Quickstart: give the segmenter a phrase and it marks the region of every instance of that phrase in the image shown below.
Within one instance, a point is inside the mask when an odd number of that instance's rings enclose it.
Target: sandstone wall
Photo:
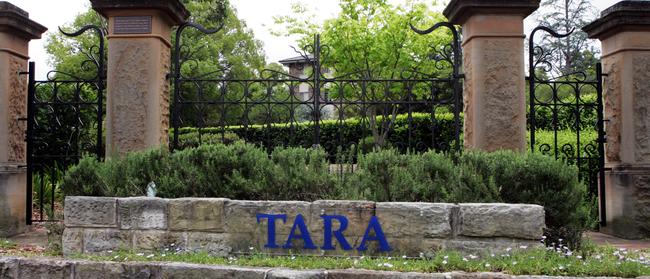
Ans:
[[[499,250],[513,247],[538,245],[545,225],[543,207],[536,205],[512,204],[456,204],[434,203],[378,203],[366,201],[341,201],[321,200],[312,202],[292,201],[243,201],[215,198],[198,198],[164,199],[157,198],[65,197],[65,230],[63,236],[64,254],[79,253],[104,253],[111,250],[132,249],[139,251],[161,250],[165,248],[175,250],[203,251],[222,256],[241,253],[259,252],[277,254],[351,255],[400,255],[414,256],[440,249],[456,249],[468,252]],[[349,223],[342,233],[352,249],[344,250],[337,238],[332,236],[333,249],[323,249],[325,233],[323,215],[345,216]],[[368,249],[362,252],[358,250],[371,220],[376,218],[392,251],[381,251],[379,241],[368,241]],[[301,216],[317,249],[304,249],[304,240],[296,237],[290,241],[292,249],[282,248],[291,232],[297,216]],[[268,219],[258,219],[256,214],[286,214],[286,222],[275,220],[275,237],[278,248],[264,248],[268,243]],[[333,220],[331,231],[339,231],[341,223]],[[377,236],[376,229],[367,234],[372,238]]]

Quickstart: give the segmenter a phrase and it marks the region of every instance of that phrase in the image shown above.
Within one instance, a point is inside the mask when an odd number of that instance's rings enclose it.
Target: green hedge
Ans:
[[[548,156],[507,152],[486,153],[466,152],[461,155],[445,155],[434,152],[403,154],[395,150],[387,150],[358,155],[357,169],[353,173],[329,172],[330,165],[323,149],[277,148],[269,155],[265,150],[249,144],[239,142],[228,145],[207,145],[170,153],[159,150],[131,153],[120,159],[114,159],[101,163],[88,156],[66,173],[62,186],[66,195],[112,196],[143,196],[147,186],[152,180],[157,185],[158,195],[167,198],[190,197],[223,197],[235,199],[266,200],[363,199],[378,201],[439,202],[499,202],[540,204],[546,208],[547,235],[551,239],[563,238],[577,246],[581,232],[588,224],[589,208],[585,203],[585,186],[578,181],[575,167],[570,167]]]
[[[179,129],[179,144],[178,149],[184,149],[190,147],[196,147],[201,144],[223,142],[227,143],[239,140],[267,147],[284,146],[293,146],[310,147],[314,144],[315,126],[312,122],[299,122],[292,125],[281,123],[266,125],[250,125],[245,128],[240,126],[208,127],[204,128],[186,127]],[[425,150],[432,148],[438,150],[448,150],[450,144],[454,143],[454,115],[450,113],[442,113],[436,114],[435,137],[431,136],[432,121],[430,113],[413,113],[410,119],[407,114],[398,114],[387,139],[388,145],[404,150],[408,149]],[[343,147],[347,149],[362,142],[366,137],[373,136],[367,119],[351,118],[342,121],[332,120],[324,120],[320,122],[320,145],[332,159],[338,152],[338,148]],[[170,136],[173,141],[173,131]],[[382,121],[380,116],[377,122]],[[458,122],[462,125],[462,119]]]

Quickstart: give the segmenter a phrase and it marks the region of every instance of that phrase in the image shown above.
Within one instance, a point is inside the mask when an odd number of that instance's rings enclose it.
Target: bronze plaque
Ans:
[[[123,16],[119,17],[114,17],[114,23],[113,34],[150,34],[152,31],[152,16]]]

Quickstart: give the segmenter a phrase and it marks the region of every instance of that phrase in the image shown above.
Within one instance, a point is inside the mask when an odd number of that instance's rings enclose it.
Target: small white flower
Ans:
[[[354,265],[357,265],[359,262],[359,260],[355,259],[353,262]]]
[[[443,260],[442,263],[444,265],[446,265],[448,263],[447,260]]]
[[[167,255],[163,253],[163,254],[160,255],[163,257],[165,257]]]
[[[582,259],[582,256],[579,255],[575,257],[578,259]]]
[[[470,259],[476,259],[479,257],[471,254],[469,255]]]
[[[513,261],[512,264],[513,265],[517,265],[518,262],[517,261]]]
[[[391,268],[394,266],[392,264],[388,263],[384,263],[383,266],[386,267]]]
[[[144,256],[144,253],[138,253],[135,255],[140,256]]]
[[[506,252],[509,252],[513,249],[509,247],[508,247],[506,250]]]
[[[147,258],[153,258],[154,256],[154,254],[150,254],[145,257]]]
[[[466,262],[468,261],[468,259],[464,257],[461,259]]]
[[[392,260],[392,257],[389,257],[386,259],[391,260]]]
[[[175,245],[175,243],[173,243],[169,246],[174,247]]]
[[[557,268],[560,270],[564,270],[565,267],[561,265]]]
[[[407,265],[407,264],[406,260],[404,263],[403,261],[403,265]]]
[[[485,266],[486,268],[490,268],[488,267],[492,266],[488,263],[486,263]]]
[[[402,258],[405,259],[408,257],[405,255],[403,255]]]
[[[446,260],[447,258],[448,260],[448,255],[446,255],[442,258]]]
[[[493,258],[496,256],[494,255],[496,254],[492,253],[489,255]]]
[[[295,256],[290,256],[292,257],[289,259],[294,260],[297,258]]]
[[[522,245],[518,247],[521,249],[526,249],[529,247],[525,245]]]
[[[111,253],[113,253],[113,251],[111,250],[106,251],[110,254]]]
[[[424,253],[422,252],[420,252],[419,255],[420,258],[424,258]]]
[[[251,251],[254,250],[254,247],[250,246],[252,247],[249,247],[249,251],[250,249]]]

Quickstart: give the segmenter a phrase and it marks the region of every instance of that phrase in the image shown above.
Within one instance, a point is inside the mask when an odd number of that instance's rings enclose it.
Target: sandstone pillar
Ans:
[[[600,18],[583,28],[591,38],[597,38],[601,40],[603,71],[605,76],[604,85],[605,104],[606,154],[605,192],[600,194],[605,195],[606,207],[606,226],[600,229],[604,232],[627,238],[650,238],[650,2],[642,1],[622,1],[603,11]]]
[[[150,0],[144,1],[122,0],[91,0],[92,7],[109,20],[107,84],[106,153],[108,157],[157,146],[167,146],[169,123],[169,82],[165,79],[170,68],[171,28],[184,22],[190,14],[178,0]]]
[[[526,150],[526,113],[525,90],[524,35],[523,19],[538,8],[540,0],[452,0],[443,12],[451,23],[463,25],[463,51],[465,80],[464,85],[464,148],[491,151],[503,149],[522,151]]]
[[[5,1],[0,1],[0,238],[24,232],[26,222],[26,171],[24,167],[26,163],[26,146],[25,139],[27,108],[27,76],[20,73],[28,70],[28,44],[31,39],[39,39],[46,28],[29,19],[28,13]]]

